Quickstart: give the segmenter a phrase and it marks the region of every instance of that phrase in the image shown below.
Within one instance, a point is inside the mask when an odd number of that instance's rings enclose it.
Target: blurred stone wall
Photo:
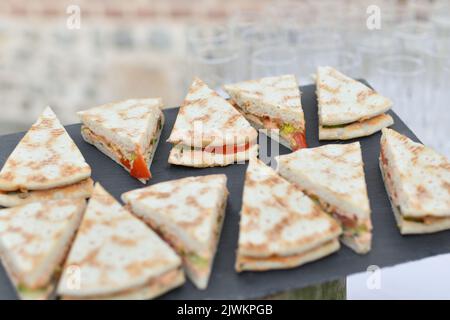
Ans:
[[[127,1],[109,0],[41,0],[37,1],[17,0],[1,0],[0,5],[0,94],[3,98],[3,103],[0,107],[0,134],[20,130],[25,130],[45,106],[50,104],[64,123],[77,122],[75,111],[111,101],[135,97],[148,97],[161,96],[168,107],[177,106],[182,100],[186,90],[185,67],[185,43],[187,26],[194,23],[205,22],[219,23],[226,20],[236,10],[258,10],[270,1],[225,1],[149,0],[131,0]],[[68,30],[66,23],[69,15],[66,11],[69,5],[78,5],[81,11],[81,29]]]

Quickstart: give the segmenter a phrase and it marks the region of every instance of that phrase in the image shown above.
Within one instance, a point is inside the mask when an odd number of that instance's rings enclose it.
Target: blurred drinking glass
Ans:
[[[422,52],[424,47],[430,46],[434,35],[434,31],[432,25],[426,22],[408,22],[400,25],[395,29],[394,36],[399,42],[402,51],[406,54],[420,55]]]
[[[224,84],[228,82],[237,80],[238,72],[238,52],[235,47],[231,34],[231,30],[228,26],[220,25],[195,25],[189,27],[187,32],[186,53],[186,85],[190,85],[192,81],[193,77],[199,77],[214,89],[217,89]]]
[[[314,27],[319,27],[331,30],[334,30],[340,26],[342,22],[342,17],[344,12],[346,8],[347,1],[325,0],[321,0],[319,1],[309,1],[312,7],[317,25]]]
[[[328,64],[331,66],[337,67],[334,63],[335,57],[339,55],[343,47],[343,42],[342,38],[338,33],[325,30],[313,30],[299,34],[295,40],[296,47],[299,64],[299,72],[298,77],[300,84],[304,84],[311,83],[311,75],[315,73],[318,66],[321,65]]]
[[[187,50],[188,54],[194,54],[206,46],[215,47],[223,47],[224,45],[228,45],[231,41],[231,31],[227,26],[223,25],[212,25],[200,24],[187,27]]]
[[[433,10],[431,17],[431,21],[434,27],[437,36],[449,40],[450,38],[450,2],[447,1],[443,2],[437,2]],[[450,44],[447,43],[448,47]]]
[[[236,48],[230,46],[216,47],[206,46],[205,48],[199,49],[193,58],[191,67],[192,77],[197,76],[207,83],[210,87],[222,93],[221,87],[225,84],[235,82],[241,79],[239,64],[239,56]]]
[[[443,153],[450,159],[450,141],[449,137],[450,129],[449,125],[450,123],[450,103],[449,105],[450,97],[450,58],[443,67],[443,71],[441,74],[441,81],[446,87],[446,88],[438,92],[438,97],[436,105],[436,122],[431,124],[430,130],[437,129],[436,136],[436,147],[439,151]]]
[[[408,1],[407,5],[410,10],[414,12],[415,19],[419,21],[429,21],[435,4],[435,1],[425,0],[411,0],[409,1]]]
[[[425,134],[425,114],[427,111],[423,93],[423,86],[425,71],[425,66],[422,59],[409,55],[390,55],[380,59],[376,65],[376,74],[374,80],[374,88],[381,94],[390,98],[393,102],[393,109],[409,127],[418,134],[419,138],[423,138]]]
[[[409,8],[403,3],[397,1],[387,0],[389,1],[384,1],[382,5],[380,5],[381,13],[380,11],[381,17],[381,26],[382,30],[386,31],[390,31],[395,29],[399,25],[409,22],[415,21],[415,16],[414,11]]]
[[[426,68],[426,72],[423,89],[429,112],[427,112],[427,117],[434,117],[435,113],[433,111],[437,104],[437,100],[440,92],[442,91],[446,92],[450,91],[450,86],[448,82],[443,81],[445,72],[445,67],[450,55],[449,49],[447,45],[447,41],[442,41],[445,39],[433,37],[427,46],[423,46],[420,53],[423,58]],[[432,123],[435,120],[431,119]]]
[[[277,47],[269,46],[255,51],[252,56],[251,71],[251,78],[254,79],[262,77],[283,75],[286,74],[293,74],[297,75],[298,67],[298,62],[295,50],[290,47]]]
[[[357,46],[356,50],[359,54],[361,58],[361,76],[366,79],[370,81],[374,76],[377,62],[380,56],[399,54],[399,48],[398,41],[387,33],[377,31],[373,31],[368,33],[366,37],[362,38]]]
[[[308,1],[286,0],[288,1],[277,1],[264,8],[263,13],[266,20],[272,25],[281,26],[282,29],[293,30],[308,28],[310,28],[319,23],[316,15],[316,11],[313,5]]]
[[[251,78],[251,67],[252,57],[255,52],[263,48],[270,47],[277,47],[282,48],[289,45],[286,31],[276,27],[274,28],[270,28],[264,25],[255,25],[242,32],[237,40],[237,42],[241,59],[242,74],[243,80]]]

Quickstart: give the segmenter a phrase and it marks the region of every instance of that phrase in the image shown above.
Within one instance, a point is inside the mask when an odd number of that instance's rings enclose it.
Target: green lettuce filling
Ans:
[[[295,127],[291,124],[286,123],[286,124],[283,125],[281,129],[281,133],[285,135],[287,135],[291,134],[295,131]]]
[[[349,229],[350,233],[351,231],[352,236],[358,236],[368,231],[367,227],[364,225],[360,225],[354,228]]]
[[[34,296],[38,297],[43,295],[47,293],[48,288],[46,286],[45,288],[33,289],[27,287],[23,284],[19,284],[17,287],[17,291],[22,295],[30,297],[30,296]]]
[[[196,254],[197,253],[189,252],[191,253],[187,253],[186,256],[189,261],[196,266],[200,268],[204,268],[208,267],[209,263],[209,260]]]

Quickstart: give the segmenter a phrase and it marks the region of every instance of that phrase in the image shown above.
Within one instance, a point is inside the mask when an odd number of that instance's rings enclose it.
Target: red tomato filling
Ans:
[[[295,151],[302,148],[307,148],[307,145],[305,135],[303,132],[294,132],[292,136],[293,143],[292,144],[292,150]]]
[[[136,178],[141,179],[146,179],[146,180],[151,178],[151,174],[149,169],[142,154],[138,151],[136,153],[136,158],[131,163],[128,159],[124,158],[121,159],[121,163],[130,170],[130,175]]]

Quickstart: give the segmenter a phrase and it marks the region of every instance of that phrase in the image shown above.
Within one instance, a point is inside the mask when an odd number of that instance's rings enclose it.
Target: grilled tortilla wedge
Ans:
[[[391,129],[382,129],[380,160],[380,167],[387,192],[389,196],[398,226],[402,234],[413,234],[430,233],[450,229],[450,161],[444,156],[439,154],[430,148],[418,143]]]
[[[22,205],[33,202],[40,201],[64,199],[75,198],[83,198],[81,199],[89,198],[93,190],[93,180],[89,178],[67,186],[58,187],[46,190],[25,191],[25,192],[20,191],[6,192],[0,191],[0,205],[7,207],[12,207]]]
[[[61,190],[65,190],[63,196],[73,198],[88,198],[91,192],[92,182],[89,178],[91,174],[91,168],[86,162],[79,150],[51,109],[47,107],[18,144],[6,161],[0,173],[0,206],[12,206],[48,199],[58,199],[61,195]]]
[[[152,230],[123,207],[97,183],[88,205],[75,240],[65,264],[57,292],[63,299],[150,299],[160,295],[184,283],[184,274],[181,269],[181,260],[171,248],[163,241]]]
[[[0,252],[3,264],[21,299],[46,299],[50,298],[56,285],[63,264],[82,217],[86,204],[84,199],[66,199],[35,202],[21,206],[0,210]]]
[[[268,130],[268,134],[278,139],[280,143],[295,151],[300,148],[306,147],[305,130],[305,123],[301,100],[301,93],[296,79],[294,75],[281,75],[283,76],[269,77],[232,84],[225,85],[224,89],[230,96],[232,100],[232,104],[245,116],[248,121],[258,129],[263,128]]]
[[[228,102],[199,79],[195,79],[180,109],[172,131],[167,141],[174,145],[169,156],[169,163],[179,165],[198,167],[225,166],[230,164],[247,160],[251,154],[257,152],[256,144],[257,132],[239,112]]]
[[[148,187],[131,191],[122,195],[122,199],[136,216],[140,218],[148,224],[164,238],[181,255],[187,275],[198,288],[203,289],[207,287],[223,223],[228,192],[226,185],[226,176],[221,174],[191,177],[159,183]]]
[[[260,271],[272,269],[279,269],[292,268],[323,257],[339,249],[339,243],[338,238],[342,231],[338,223],[324,212],[317,204],[301,191],[299,187],[282,178],[271,168],[263,164],[260,160],[252,158],[246,172],[240,223],[237,257],[235,267],[238,272],[247,270]]]
[[[279,174],[288,180],[296,184],[307,194],[320,203],[323,209],[338,220],[342,225],[343,229],[342,242],[358,253],[367,253],[371,249],[372,227],[370,213],[371,213],[364,174],[361,150],[359,142],[348,144],[332,144],[310,149],[302,149],[290,154],[277,157]]]
[[[134,177],[144,183],[152,177],[149,169],[158,144],[164,121],[164,116],[161,110],[162,102],[160,98],[154,99],[133,99],[111,103],[78,112],[78,114],[83,124],[81,131],[83,137],[85,141],[95,146],[101,151],[127,170]]]
[[[367,86],[343,74],[331,67],[318,67],[316,78],[316,91],[318,99],[319,125],[319,140],[345,140],[370,135],[384,128],[393,124],[393,118],[389,115],[385,114],[392,106],[392,100],[382,96]]]

